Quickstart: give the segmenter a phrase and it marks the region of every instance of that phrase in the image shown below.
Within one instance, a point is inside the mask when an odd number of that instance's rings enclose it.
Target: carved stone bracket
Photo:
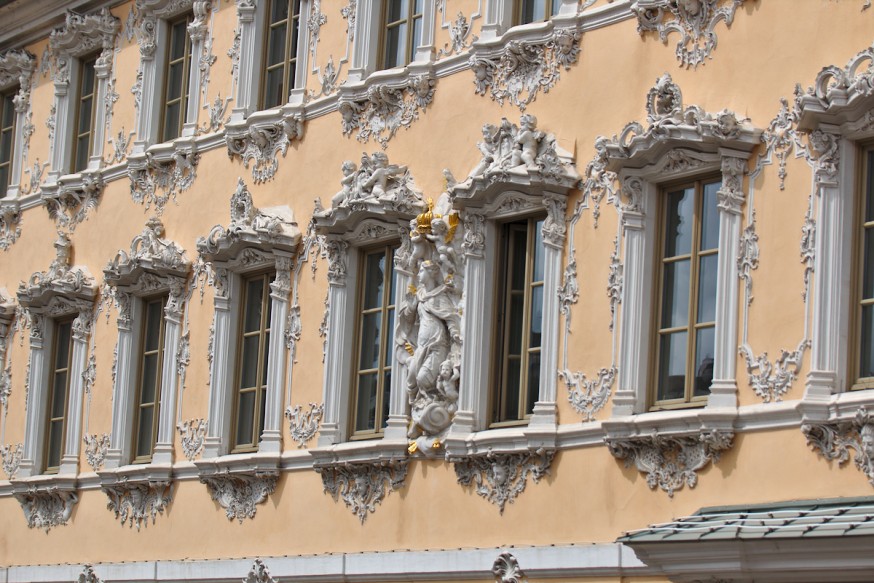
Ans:
[[[535,484],[548,474],[556,451],[541,449],[533,452],[490,453],[467,457],[451,458],[456,474],[458,483],[465,487],[473,485],[476,493],[498,507],[502,515],[507,503],[512,504],[526,488],[529,476]]]
[[[113,484],[104,484],[101,488],[109,500],[107,506],[121,522],[122,526],[129,522],[129,527],[136,526],[137,530],[148,525],[149,518],[154,525],[157,514],[162,514],[167,506],[171,501],[171,482],[167,480],[138,480],[130,482],[123,480]]]
[[[578,30],[557,28],[538,38],[505,39],[484,43],[474,42],[470,51],[469,65],[474,74],[475,94],[488,95],[502,106],[506,100],[523,111],[535,100],[540,91],[547,93],[559,81],[561,69],[569,70],[571,65],[577,62],[579,56],[581,34]]]
[[[828,461],[837,461],[839,466],[844,466],[850,459],[850,449],[854,451],[853,461],[856,467],[866,476],[870,483],[874,486],[874,417],[869,414],[865,406],[861,406],[853,418],[845,420],[834,420],[822,422],[812,421],[804,423],[801,428],[810,447]]]
[[[177,148],[172,153],[158,157],[149,152],[128,158],[128,174],[131,184],[131,197],[137,204],[143,204],[147,210],[154,206],[156,214],[160,215],[169,201],[176,201],[177,194],[189,190],[196,178],[196,169],[201,157],[198,153]]]
[[[17,200],[0,202],[0,250],[6,251],[17,240],[21,233],[21,217],[20,204]]]
[[[256,184],[266,182],[273,179],[278,169],[278,155],[285,156],[290,143],[303,137],[304,125],[302,108],[290,108],[275,119],[276,115],[265,121],[256,121],[252,119],[239,124],[228,124],[226,128],[226,144],[230,158],[239,157],[247,169],[252,163],[252,175]]]
[[[319,428],[320,423],[324,413],[324,404],[309,403],[309,412],[304,412],[301,405],[291,406],[287,407],[285,411],[285,416],[289,423],[289,429],[291,438],[297,443],[299,448],[304,448],[307,442],[311,440],[316,434]]]
[[[420,111],[426,110],[433,100],[436,82],[433,72],[422,74],[405,75],[399,78],[376,78],[372,85],[350,86],[340,86],[339,93],[338,107],[341,117],[343,134],[348,135],[357,130],[356,139],[361,142],[366,142],[372,138],[385,150],[388,142],[401,127],[408,127],[419,117]]]
[[[321,475],[325,492],[331,495],[335,501],[342,499],[346,506],[364,523],[369,513],[375,512],[377,507],[392,491],[396,491],[404,486],[408,468],[408,459],[396,459],[380,461],[342,464],[317,465],[313,468]]]
[[[647,485],[652,489],[659,487],[671,497],[686,485],[694,489],[698,480],[698,472],[712,462],[718,462],[720,455],[731,447],[734,436],[733,432],[712,430],[689,436],[664,436],[657,433],[627,437],[607,437],[605,441],[611,454],[616,458],[624,461],[626,467],[634,466],[642,473],[646,475]]]
[[[493,565],[492,570],[496,583],[527,583],[527,579],[518,562],[515,556],[508,552],[503,551],[496,559]]]
[[[246,578],[241,581],[244,583],[278,583],[278,581],[272,577],[269,570],[263,561],[260,558],[255,560]]]
[[[101,171],[85,171],[81,173],[63,177],[51,185],[43,185],[41,189],[41,198],[51,219],[61,227],[74,230],[76,226],[85,220],[90,210],[94,209],[99,205],[105,184]]]
[[[41,528],[48,532],[51,528],[66,525],[72,513],[73,508],[79,499],[78,495],[75,491],[56,487],[49,487],[29,486],[25,484],[23,487],[16,485],[14,492],[14,496],[20,504],[24,513],[29,528]]]
[[[258,505],[266,501],[268,495],[274,492],[279,473],[277,470],[265,470],[248,473],[218,473],[210,475],[201,475],[200,481],[206,485],[213,500],[225,509],[228,520],[237,519],[240,524],[247,518],[254,519]]]
[[[675,50],[677,58],[682,66],[695,68],[713,55],[718,40],[714,29],[720,21],[724,21],[729,28],[732,24],[736,10],[746,0],[637,0],[630,9],[638,18],[638,31],[642,36],[647,32],[657,32],[661,40],[666,44],[670,33],[675,32],[682,36]]]

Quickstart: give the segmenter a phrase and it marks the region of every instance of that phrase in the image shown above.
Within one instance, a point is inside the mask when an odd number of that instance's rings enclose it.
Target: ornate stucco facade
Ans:
[[[0,216],[0,581],[607,581],[871,581],[874,575],[874,351],[874,244],[874,21],[866,0],[554,0],[538,18],[510,0],[423,0],[392,21],[394,0],[75,0],[0,4]],[[397,51],[404,66],[384,67],[399,25],[418,33]],[[264,107],[273,69],[282,71],[278,106]],[[273,63],[274,33],[288,35],[280,66]],[[514,351],[516,297],[523,349]]]

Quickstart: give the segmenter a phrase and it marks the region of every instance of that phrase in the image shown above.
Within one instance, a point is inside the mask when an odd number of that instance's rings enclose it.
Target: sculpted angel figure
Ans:
[[[341,181],[341,190],[332,197],[332,208],[336,208],[340,206],[348,200],[354,198],[355,194],[355,186],[357,175],[357,165],[353,162],[349,160],[343,162],[341,169],[344,175]]]
[[[482,132],[483,140],[476,145],[483,156],[480,162],[468,175],[471,177],[480,175],[490,168],[495,164],[498,153],[499,145],[499,131],[497,127],[492,124],[485,124],[482,128]]]
[[[521,116],[520,123],[520,129],[515,138],[515,143],[511,163],[511,167],[515,167],[523,164],[529,167],[535,167],[538,147],[540,141],[544,136],[543,132],[536,130],[537,119],[532,115],[526,114]]]
[[[387,194],[388,182],[390,178],[403,174],[407,170],[407,166],[389,165],[387,156],[382,152],[375,152],[371,157],[372,171],[369,177],[363,184],[363,189],[370,192],[375,197],[380,200],[392,200],[392,196]]]

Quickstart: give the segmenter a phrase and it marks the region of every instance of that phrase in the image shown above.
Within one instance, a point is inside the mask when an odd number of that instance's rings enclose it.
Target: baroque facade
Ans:
[[[0,395],[0,581],[526,581],[869,581],[874,579],[874,63],[874,12],[865,0],[130,0],[41,3],[13,0],[0,6]]]

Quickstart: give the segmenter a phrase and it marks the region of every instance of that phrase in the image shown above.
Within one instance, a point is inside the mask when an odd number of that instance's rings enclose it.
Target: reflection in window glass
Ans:
[[[45,473],[57,473],[65,445],[66,415],[70,381],[70,374],[72,354],[72,320],[56,323],[51,364],[50,389],[46,420],[47,428],[45,444]]]
[[[257,450],[264,424],[271,309],[270,286],[273,274],[267,273],[244,279],[243,286],[242,311],[239,336],[236,394],[236,427],[234,439],[235,451]]]
[[[170,23],[170,40],[167,55],[162,131],[160,141],[168,141],[180,136],[185,120],[189,97],[189,86],[192,55],[190,38],[187,29],[192,20],[192,14],[188,15]]]
[[[386,0],[384,11],[384,20],[382,50],[382,68],[387,69],[406,65],[415,60],[415,50],[421,42],[423,21],[423,0]]]
[[[301,0],[270,0],[268,13],[269,19],[266,37],[265,67],[262,79],[261,109],[268,109],[285,104],[288,100],[290,91],[295,85],[300,23]]]

